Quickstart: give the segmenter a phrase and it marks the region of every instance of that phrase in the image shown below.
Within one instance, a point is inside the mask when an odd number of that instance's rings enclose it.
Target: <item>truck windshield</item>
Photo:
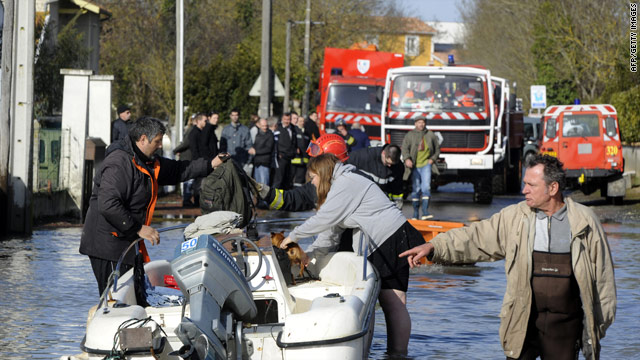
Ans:
[[[380,114],[381,110],[381,101],[377,100],[376,92],[377,86],[371,85],[349,85],[337,84],[329,87],[327,102],[327,111],[338,111],[351,113],[370,114]]]
[[[564,137],[591,137],[600,136],[598,115],[594,114],[588,114],[572,115],[564,114],[562,122],[562,133]]]
[[[484,97],[484,88],[482,78],[472,76],[429,74],[413,75],[398,76],[393,82],[390,109],[396,111],[448,111],[471,112],[481,112],[485,110]]]

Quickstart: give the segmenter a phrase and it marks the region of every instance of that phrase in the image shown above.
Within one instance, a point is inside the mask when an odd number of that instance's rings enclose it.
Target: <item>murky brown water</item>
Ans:
[[[30,238],[9,240],[0,243],[0,344],[0,359],[56,359],[63,355],[80,353],[79,344],[84,334],[87,310],[97,303],[97,289],[87,257],[78,254],[80,227],[36,231]],[[499,320],[498,315],[505,286],[504,263],[498,262],[466,267],[431,266],[411,274],[408,304],[413,323],[409,352],[414,359],[504,359],[498,337]],[[612,209],[595,204],[596,213],[620,213],[626,216],[604,216],[604,222],[615,263],[618,298],[617,318],[602,343],[602,359],[640,359],[640,321],[640,225],[637,221],[640,212],[634,205]],[[443,192],[436,194],[432,210],[439,218],[466,222],[487,217],[504,206],[519,201],[519,197],[499,197],[489,206],[479,206],[471,203],[468,196]],[[383,313],[378,308],[374,341],[371,350],[371,358],[384,359],[386,333]],[[180,231],[163,234],[163,244],[150,250],[152,258],[170,258],[181,235]],[[259,227],[261,233],[287,226]],[[176,224],[176,222],[163,222],[153,226],[162,227]],[[409,214],[409,208],[405,206],[405,214]]]

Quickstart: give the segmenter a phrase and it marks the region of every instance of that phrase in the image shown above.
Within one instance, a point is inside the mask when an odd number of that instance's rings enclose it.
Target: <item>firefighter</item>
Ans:
[[[270,188],[267,192],[266,196],[263,198],[272,210],[295,211],[305,211],[312,210],[315,206],[317,197],[315,187],[310,182],[306,182],[302,186],[296,187],[291,190],[286,190],[275,188]],[[331,153],[337,156],[343,162],[347,161],[349,157],[346,144],[343,138],[336,134],[326,134],[321,136],[316,140],[311,141],[306,151],[309,156],[314,157],[324,153]]]
[[[337,134],[343,138],[346,143],[348,150],[349,154],[351,151],[353,146],[355,146],[357,142],[355,138],[348,132],[345,120],[343,118],[339,118],[335,121],[336,131],[337,129]]]
[[[401,149],[396,145],[388,144],[381,147],[376,147],[359,150],[351,153],[347,163],[356,166],[359,172],[363,174],[379,186],[384,193],[401,209],[403,204],[403,182],[404,166],[400,160],[401,154]]]
[[[457,106],[462,107],[471,107],[475,106],[474,99],[478,95],[474,89],[469,88],[469,81],[462,81],[459,86],[454,95],[457,102]]]

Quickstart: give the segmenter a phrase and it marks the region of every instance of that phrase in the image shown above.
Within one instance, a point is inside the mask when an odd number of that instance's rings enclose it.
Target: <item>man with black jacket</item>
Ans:
[[[218,126],[219,114],[212,112],[207,118],[205,115],[205,125],[202,130],[201,143],[201,148],[206,149],[206,157],[211,158],[215,157],[219,153],[218,144],[218,140],[217,136],[215,132]]]
[[[157,198],[159,186],[174,185],[182,181],[199,176],[205,176],[222,162],[218,157],[212,159],[195,159],[191,162],[174,160],[155,155],[156,151],[162,148],[162,138],[166,131],[165,127],[159,120],[147,117],[136,120],[130,129],[128,137],[112,144],[107,148],[105,158],[96,173],[90,203],[81,238],[80,253],[89,256],[92,268],[98,284],[100,295],[107,286],[108,279],[123,251],[134,241],[140,238],[150,241],[153,246],[161,241],[158,231],[150,226]],[[125,272],[133,266],[135,254],[130,251],[124,258],[120,271]],[[145,246],[141,241],[140,252],[145,261],[150,261]]]
[[[117,109],[118,118],[113,121],[111,131],[111,142],[123,139],[128,135],[130,124],[131,113],[129,105],[120,105]]]
[[[297,132],[296,127],[291,124],[291,113],[286,112],[282,117],[281,122],[277,129],[279,135],[277,145],[278,156],[276,160],[276,166],[274,174],[273,186],[277,188],[287,190],[292,187],[293,179],[293,171],[291,161],[295,156],[299,150],[298,149],[296,140]]]
[[[213,158],[209,154],[209,150],[206,139],[203,138],[208,135],[203,132],[207,122],[207,118],[205,114],[199,113],[195,115],[194,123],[195,125],[189,136],[189,144],[193,160],[204,158]],[[194,181],[192,188],[194,199],[193,203],[195,207],[199,207],[200,189],[203,177],[197,177]]]
[[[267,120],[261,117],[257,122],[256,125],[258,129],[253,146],[253,150],[254,156],[253,160],[254,166],[254,177],[257,182],[265,184],[269,184],[269,176],[271,161],[271,157],[274,147],[274,136],[270,129],[268,129]]]
[[[381,147],[377,147],[362,149],[350,153],[347,163],[354,165],[363,174],[378,185],[385,194],[402,210],[403,200],[403,182],[404,166],[400,160],[401,150],[397,145],[388,144]]]

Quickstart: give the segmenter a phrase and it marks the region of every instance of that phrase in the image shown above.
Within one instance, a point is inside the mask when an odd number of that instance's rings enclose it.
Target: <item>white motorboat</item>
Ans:
[[[308,269],[317,276],[317,280],[298,281],[296,285],[287,286],[286,275],[281,270],[269,237],[262,238],[257,244],[243,237],[232,236],[220,241],[210,235],[201,235],[196,238],[188,239],[178,246],[173,261],[162,260],[152,261],[144,265],[147,281],[146,299],[152,305],[142,306],[136,299],[133,270],[126,273],[109,288],[109,301],[102,301],[89,313],[85,338],[81,344],[82,354],[61,357],[66,360],[117,358],[125,359],[367,359],[374,330],[375,305],[380,289],[377,273],[366,257],[350,252],[332,253],[316,260]]]

